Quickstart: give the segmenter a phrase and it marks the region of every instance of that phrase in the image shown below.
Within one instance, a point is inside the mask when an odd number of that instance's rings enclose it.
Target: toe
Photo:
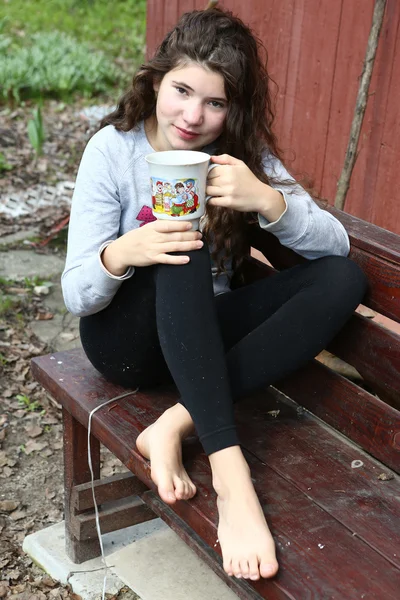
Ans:
[[[258,580],[260,577],[257,557],[258,556],[254,555],[249,558],[249,571],[250,579],[254,580]]]
[[[228,560],[224,560],[223,563],[223,567],[225,571],[229,576],[233,576],[232,564],[230,559]]]
[[[249,565],[247,559],[241,559],[240,562],[240,568],[242,577],[246,578],[246,580],[249,576]]]
[[[158,487],[158,491],[160,496],[163,501],[169,504],[175,503],[177,498],[174,492],[174,487],[173,483],[171,479],[166,478],[159,482]]]
[[[260,573],[262,577],[267,578],[274,576],[278,570],[278,564],[265,560],[261,562],[260,569]]]
[[[185,490],[184,483],[179,477],[175,477],[174,479],[175,493],[176,498],[179,500],[183,499]]]
[[[182,483],[182,490],[183,488],[182,496],[181,500],[187,500],[189,496],[189,487],[186,481],[183,480]]]
[[[238,559],[233,559],[232,562],[232,569],[235,577],[240,578],[242,577],[241,569],[240,567],[240,563]]]

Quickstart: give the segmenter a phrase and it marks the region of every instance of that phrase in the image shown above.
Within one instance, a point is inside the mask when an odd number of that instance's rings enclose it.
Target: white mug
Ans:
[[[193,229],[198,230],[200,218],[204,215],[206,202],[209,198],[205,192],[208,173],[215,165],[210,165],[210,154],[198,151],[173,150],[153,153],[145,157],[149,167],[152,196],[152,212],[157,219],[176,220],[191,220]]]

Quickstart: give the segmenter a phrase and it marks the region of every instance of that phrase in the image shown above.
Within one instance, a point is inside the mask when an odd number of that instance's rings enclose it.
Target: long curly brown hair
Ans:
[[[266,183],[271,183],[264,171],[262,154],[266,149],[280,159],[281,155],[272,127],[274,116],[270,87],[271,79],[267,71],[267,53],[262,43],[246,25],[229,11],[215,8],[185,13],[174,28],[168,33],[151,60],[141,66],[135,74],[130,88],[121,98],[116,109],[102,120],[100,128],[110,124],[120,131],[130,131],[141,121],[155,115],[156,97],[152,82],[160,82],[165,74],[190,62],[195,62],[210,70],[222,74],[225,84],[225,91],[228,102],[228,109],[223,132],[216,141],[216,154],[228,154],[244,161],[257,178]],[[254,215],[223,208],[207,206],[207,222],[203,231],[207,240],[212,242],[213,256],[219,272],[225,270],[225,259],[232,258],[234,268],[239,268],[248,249],[247,238],[247,227],[254,219]]]

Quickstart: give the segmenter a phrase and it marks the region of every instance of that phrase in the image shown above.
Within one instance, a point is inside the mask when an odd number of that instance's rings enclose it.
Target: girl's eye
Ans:
[[[215,108],[224,108],[224,105],[221,103],[217,101],[210,101],[210,104]]]
[[[186,90],[185,89],[180,87],[176,87],[175,89],[177,90],[179,94],[185,94],[186,92]]]

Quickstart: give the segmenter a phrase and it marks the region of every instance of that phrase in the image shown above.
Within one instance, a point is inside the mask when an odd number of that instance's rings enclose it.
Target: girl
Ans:
[[[197,491],[182,463],[182,439],[196,431],[210,461],[219,514],[218,536],[227,574],[254,579],[271,577],[279,570],[273,541],[252,483],[250,471],[240,447],[233,416],[233,403],[252,391],[275,382],[313,358],[343,326],[363,297],[367,281],[358,267],[347,258],[349,243],[345,230],[328,212],[322,211],[284,169],[272,126],[273,118],[267,71],[260,57],[259,46],[250,30],[229,12],[214,9],[187,13],[166,37],[152,59],[138,70],[129,89],[86,147],[78,173],[72,206],[66,265],[62,280],[66,307],[80,318],[81,343],[92,365],[109,380],[130,388],[152,386],[172,378],[180,393],[180,401],[137,437],[137,449],[151,461],[151,474],[162,499],[168,503],[191,499]],[[145,156],[151,152],[177,149],[207,151],[218,166],[210,172],[206,193],[212,196],[201,232],[191,230],[190,222],[151,220],[151,191]],[[239,273],[246,247],[246,225],[253,221],[310,261],[255,283],[234,289],[232,276]]]

